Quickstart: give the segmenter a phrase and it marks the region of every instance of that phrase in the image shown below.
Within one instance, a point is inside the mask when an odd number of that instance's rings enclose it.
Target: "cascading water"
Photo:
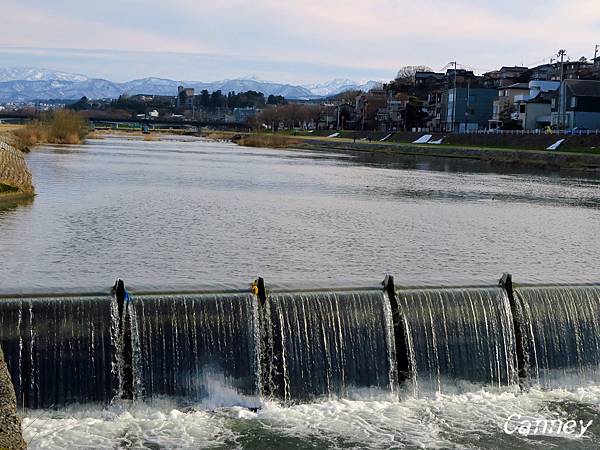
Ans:
[[[563,378],[571,376],[576,378],[578,384],[590,379],[596,379],[600,365],[600,286],[554,286],[552,287],[521,287],[515,289],[522,318],[522,328],[528,354],[528,373],[532,381],[545,387],[562,386],[564,382]]]
[[[111,371],[112,347],[109,326],[111,319],[110,297],[97,296],[80,297],[44,298],[0,298],[0,339],[15,388],[18,405],[33,408],[46,407],[84,401],[110,401],[114,392],[113,377]]]
[[[300,400],[323,395],[346,395],[354,387],[374,387],[392,391],[395,384],[395,367],[390,357],[393,352],[393,342],[390,331],[391,317],[386,299],[381,291],[357,291],[353,292],[312,292],[299,294],[283,293],[269,295],[268,306],[276,361],[270,363],[277,372],[274,377],[279,379],[278,393],[286,400]]]
[[[254,299],[250,294],[182,294],[178,295],[139,295],[134,298],[136,328],[132,336],[139,341],[134,344],[134,360],[138,366],[136,370],[142,395],[148,396],[165,395],[185,397],[191,401],[208,397],[215,382],[244,395],[254,395],[258,394],[257,359],[255,333],[257,319],[253,305]]]
[[[516,383],[518,376],[515,348],[515,337],[508,297],[502,288],[451,288],[451,289],[396,290],[396,294],[406,336],[406,349],[410,366],[408,370],[412,377],[414,388],[421,391],[441,391],[444,384],[461,380],[475,382],[490,383],[497,386]]]

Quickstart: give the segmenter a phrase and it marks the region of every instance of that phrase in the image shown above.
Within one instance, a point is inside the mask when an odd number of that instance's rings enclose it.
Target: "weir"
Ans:
[[[519,287],[514,290],[521,309],[520,313],[523,317],[523,332],[529,364],[528,373],[531,382],[547,387],[560,386],[564,377],[574,377],[580,381],[596,379],[600,368],[600,286],[550,286],[546,287]]]
[[[564,382],[565,376],[577,380],[593,380],[600,367],[600,286],[513,286],[511,276],[505,275],[499,287],[439,287],[404,288],[395,286],[393,277],[387,275],[382,288],[267,292],[263,278],[258,278],[247,292],[128,293],[120,279],[109,295],[0,296],[0,344],[4,352],[19,406],[33,408],[54,407],[77,402],[109,402],[116,398],[128,399],[173,396],[191,403],[211,399],[215,391],[254,398],[274,398],[287,403],[321,397],[351,396],[355,390],[374,389],[392,394],[404,385],[418,392],[441,392],[448,383],[460,386],[471,383],[507,386],[526,383],[554,387]]]
[[[273,392],[286,401],[307,399],[312,397],[336,395],[345,396],[354,388],[373,387],[392,391],[395,384],[395,363],[391,358],[393,346],[391,328],[391,313],[381,290],[347,291],[288,293],[275,293],[268,296],[270,315],[268,319],[272,328],[273,360],[270,365],[275,373],[271,375],[274,386]]]
[[[133,299],[136,329],[134,333],[134,358],[137,362],[140,394],[147,396],[165,395],[185,397],[192,401],[205,398],[214,384],[223,384],[243,394],[258,394],[256,338],[257,331],[254,297],[249,293],[136,295]]]
[[[114,394],[114,388],[112,368],[113,351],[110,328],[111,320],[111,306],[110,295],[100,296],[0,298],[0,339],[16,394],[18,406],[35,408],[56,406],[83,401],[109,402]]]
[[[457,380],[464,380],[492,384],[498,386],[515,384],[518,378],[517,361],[515,350],[515,337],[509,301],[504,290],[499,288],[426,288],[415,290],[396,289],[398,305],[406,331],[407,339],[406,346],[412,372],[411,377],[415,389],[440,391],[442,385]]]

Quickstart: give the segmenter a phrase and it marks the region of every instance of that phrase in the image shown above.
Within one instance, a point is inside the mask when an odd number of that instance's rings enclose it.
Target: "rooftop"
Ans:
[[[590,80],[566,80],[565,82],[567,87],[575,97],[596,97],[600,98],[600,81]]]

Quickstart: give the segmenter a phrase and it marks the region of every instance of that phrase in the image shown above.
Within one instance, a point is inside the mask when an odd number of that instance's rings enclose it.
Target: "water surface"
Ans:
[[[150,142],[112,138],[75,146],[49,146],[36,149],[28,157],[38,194],[32,203],[0,212],[0,250],[4,259],[0,282],[2,291],[61,291],[75,289],[107,289],[116,277],[122,277],[130,287],[153,289],[212,287],[243,287],[259,273],[271,285],[373,286],[387,273],[395,274],[398,284],[421,284],[494,283],[503,271],[511,271],[517,281],[587,281],[600,279],[600,269],[594,264],[600,249],[600,194],[598,178],[503,172],[469,161],[339,155],[239,147],[232,144],[172,139]]]

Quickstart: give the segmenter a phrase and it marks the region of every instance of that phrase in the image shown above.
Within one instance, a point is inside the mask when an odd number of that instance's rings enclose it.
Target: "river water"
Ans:
[[[0,293],[106,291],[119,276],[134,290],[155,290],[243,288],[259,274],[272,286],[303,288],[342,286],[376,286],[387,272],[396,276],[396,285],[432,285],[495,284],[502,272],[512,272],[516,281],[542,283],[599,281],[600,269],[595,263],[600,249],[600,179],[588,175],[531,173],[493,169],[476,162],[242,148],[231,144],[176,138],[148,142],[113,137],[70,147],[46,146],[27,155],[38,195],[32,202],[0,211],[0,252],[3,257]],[[566,375],[552,389],[507,387],[455,382],[417,395],[411,387],[392,393],[372,388],[351,390],[342,398],[330,396],[288,406],[238,393],[218,377],[207,382],[209,393],[202,400],[184,402],[166,396],[130,403],[74,405],[57,409],[23,411],[25,436],[31,448],[501,448],[598,448],[600,439],[600,383]],[[528,436],[505,433],[504,427],[514,431],[516,420],[574,420],[592,423],[581,438],[564,433]]]
[[[479,163],[407,159],[385,160],[370,157],[242,148],[229,144],[174,140],[150,141],[108,139],[91,141],[84,146],[38,148],[27,157],[39,193],[32,203],[0,213],[0,247],[3,258],[0,289],[12,293],[24,291],[106,290],[118,276],[137,289],[245,287],[259,273],[269,285],[312,287],[316,285],[367,286],[378,284],[387,272],[395,275],[397,285],[478,283],[493,284],[503,272],[511,272],[516,281],[567,282],[600,280],[600,267],[592,263],[600,251],[600,241],[597,237],[600,214],[600,179],[483,171]]]

